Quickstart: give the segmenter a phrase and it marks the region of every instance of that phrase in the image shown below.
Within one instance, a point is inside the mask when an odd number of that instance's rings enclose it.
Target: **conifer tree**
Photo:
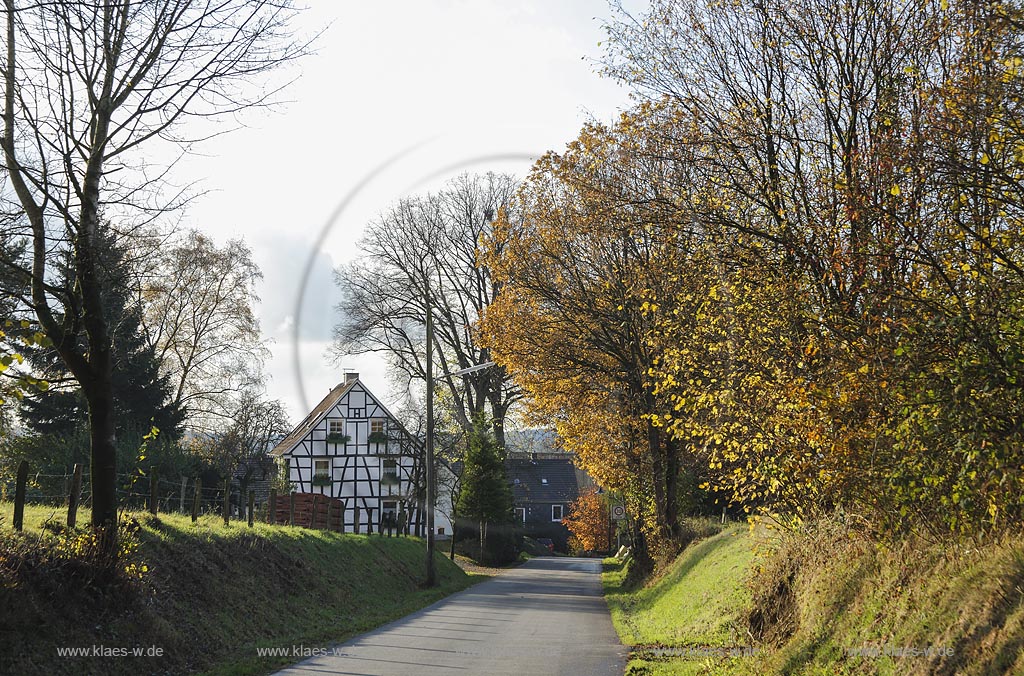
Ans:
[[[102,231],[103,249],[101,274],[106,278],[103,299],[104,315],[112,330],[113,382],[117,438],[131,446],[154,427],[158,428],[161,441],[173,441],[180,438],[183,412],[171,403],[171,389],[166,376],[160,374],[160,364],[152,347],[148,345],[142,330],[142,309],[130,294],[132,276],[131,264],[108,224]],[[55,387],[26,397],[21,408],[21,416],[27,428],[33,432],[71,443],[76,439],[87,442],[88,416],[85,396],[53,348],[36,348],[27,355],[33,369],[52,383],[75,383],[74,387]],[[72,289],[76,282],[72,267],[60,266],[60,287]],[[79,455],[84,458],[87,452],[84,447]]]
[[[485,557],[488,524],[510,522],[512,513],[512,495],[507,476],[503,454],[489,426],[482,416],[476,416],[467,438],[467,448],[461,480],[461,488],[456,508],[456,516],[475,521],[479,526],[480,550],[481,560]]]

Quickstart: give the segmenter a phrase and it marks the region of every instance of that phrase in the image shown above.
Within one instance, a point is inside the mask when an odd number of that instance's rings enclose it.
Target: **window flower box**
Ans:
[[[345,444],[349,443],[351,439],[349,435],[338,433],[329,433],[326,438],[327,443],[340,444]]]
[[[333,482],[332,478],[328,475],[314,475],[310,483],[314,486],[330,486]]]
[[[368,437],[368,442],[371,443],[381,444],[382,443],[387,443],[388,439],[387,434],[383,432],[372,432]]]

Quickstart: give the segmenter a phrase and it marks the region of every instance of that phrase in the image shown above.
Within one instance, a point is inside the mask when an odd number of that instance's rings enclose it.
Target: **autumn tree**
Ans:
[[[103,315],[104,283],[99,269],[101,220],[109,220],[124,234],[175,203],[160,196],[162,171],[144,171],[144,152],[165,143],[183,146],[192,139],[185,135],[184,122],[229,115],[267,100],[269,92],[248,83],[302,54],[303,48],[292,40],[287,24],[294,12],[289,2],[235,1],[216,3],[119,0],[102,4],[69,0],[30,4],[6,0],[3,63],[3,148],[6,210],[20,212],[22,229],[31,243],[29,276],[32,310],[54,349],[81,386],[88,405],[91,450],[92,524],[103,529],[106,551],[114,551],[117,516],[115,414],[112,380],[112,328]],[[53,256],[68,258],[78,284],[69,292],[51,284]]]
[[[733,4],[689,0],[653,3],[642,18],[622,13],[610,26],[609,72],[632,86],[639,99],[667,112],[641,133],[663,140],[665,150],[652,156],[672,162],[678,223],[712,241],[704,267],[685,249],[664,260],[682,284],[647,308],[664,356],[655,370],[656,391],[673,403],[669,434],[699,448],[721,484],[768,508],[799,515],[833,507],[852,512],[881,532],[997,529],[1013,522],[1024,486],[1018,477],[1021,357],[1016,345],[1020,270],[1019,129],[1020,8],[1014,3],[937,2],[914,5],[886,0],[833,3],[821,0]]]
[[[644,115],[659,116],[662,111],[650,109],[612,129],[596,124],[588,125],[562,156],[550,153],[538,162],[519,194],[518,220],[501,219],[495,229],[488,262],[503,292],[486,316],[484,334],[497,359],[526,390],[529,413],[542,423],[554,419],[560,438],[601,485],[621,492],[656,547],[671,547],[680,531],[679,475],[693,460],[688,450],[667,434],[656,416],[665,408],[649,375],[658,358],[658,348],[647,339],[651,326],[647,310],[658,289],[670,281],[659,262],[665,250],[686,245],[686,235],[676,222],[676,205],[664,193],[671,164],[657,159],[653,150],[659,139],[634,133],[635,121]],[[646,558],[647,548],[637,541],[638,558]]]
[[[504,419],[521,394],[501,367],[486,368],[458,375],[452,373],[491,362],[490,350],[479,341],[477,323],[500,293],[500,285],[493,283],[489,268],[480,261],[481,242],[489,236],[496,214],[507,207],[518,181],[509,175],[488,174],[459,176],[436,193],[402,199],[369,225],[360,245],[363,256],[338,270],[336,277],[343,296],[333,350],[336,356],[375,352],[385,356],[397,381],[407,388],[412,380],[424,380],[425,318],[428,311],[433,314],[436,381],[445,391],[456,422],[467,431],[476,415],[485,413],[491,418],[499,445],[504,446]]]
[[[598,492],[596,488],[592,488],[581,494],[571,505],[567,515],[561,522],[567,527],[579,548],[584,551],[607,551],[611,550],[610,537],[610,516],[607,504],[602,494]]]

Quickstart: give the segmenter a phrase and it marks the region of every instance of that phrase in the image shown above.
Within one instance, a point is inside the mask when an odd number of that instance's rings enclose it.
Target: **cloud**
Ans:
[[[331,340],[337,317],[336,307],[340,299],[340,293],[334,281],[334,261],[327,252],[313,250],[314,244],[309,240],[277,235],[271,240],[259,237],[250,240],[254,255],[265,276],[260,289],[261,302],[259,309],[260,321],[266,335],[278,342],[293,340],[296,333],[300,342]],[[303,269],[311,263],[301,308],[299,304]]]

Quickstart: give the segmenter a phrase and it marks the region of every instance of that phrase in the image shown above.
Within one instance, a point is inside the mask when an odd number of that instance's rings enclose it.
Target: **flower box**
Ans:
[[[381,443],[387,443],[388,439],[386,433],[382,432],[372,432],[368,437],[368,442],[380,444]]]
[[[332,478],[328,475],[314,475],[310,483],[314,486],[330,486],[333,482]]]
[[[337,433],[329,433],[326,438],[327,443],[340,444],[347,444],[350,440],[350,436],[345,434]]]

